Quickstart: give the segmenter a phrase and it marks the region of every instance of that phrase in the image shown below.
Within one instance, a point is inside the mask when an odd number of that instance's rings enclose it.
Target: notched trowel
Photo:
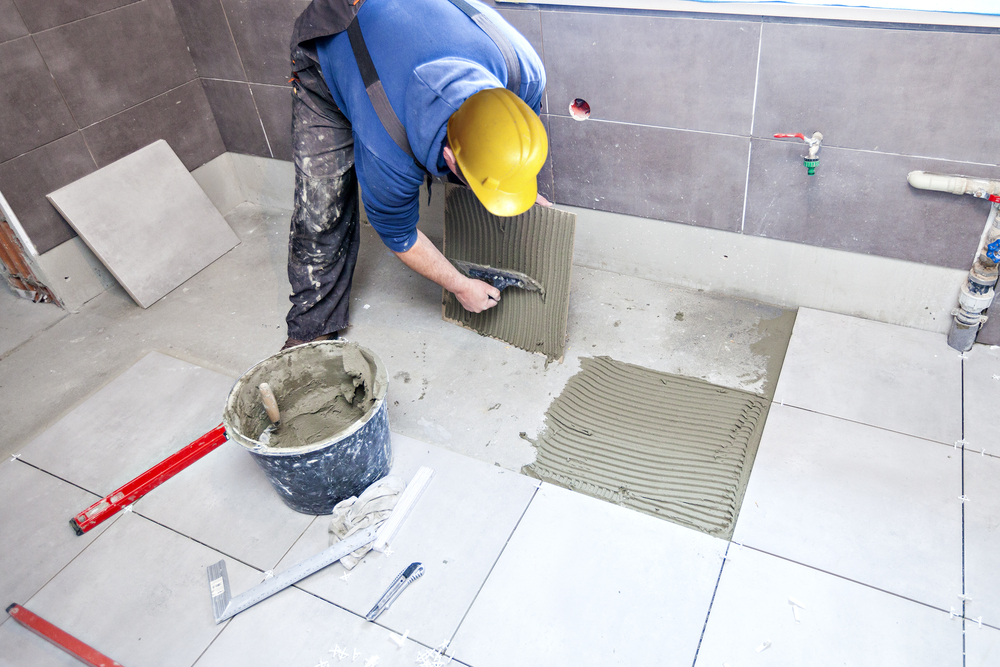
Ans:
[[[545,297],[545,290],[539,282],[530,276],[520,272],[492,267],[459,260],[450,260],[459,271],[468,277],[490,283],[501,292],[508,287],[517,287],[529,291],[539,292],[544,303]]]

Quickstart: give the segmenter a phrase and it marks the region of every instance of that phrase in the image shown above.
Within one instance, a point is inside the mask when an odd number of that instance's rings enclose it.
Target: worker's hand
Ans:
[[[546,207],[551,207],[554,205],[546,199],[543,195],[539,193],[536,198],[536,204]]]
[[[485,282],[472,279],[466,279],[462,286],[454,294],[464,309],[473,313],[479,313],[497,305],[500,299],[500,290]]]

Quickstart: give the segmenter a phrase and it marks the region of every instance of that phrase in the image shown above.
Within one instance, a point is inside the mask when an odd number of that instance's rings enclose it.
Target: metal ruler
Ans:
[[[221,560],[207,568],[214,617],[217,624],[232,617],[259,602],[289,587],[308,576],[339,560],[350,553],[375,541],[378,529],[373,526],[343,540],[323,551],[292,566],[283,572],[268,579],[236,597],[232,597],[225,560]]]

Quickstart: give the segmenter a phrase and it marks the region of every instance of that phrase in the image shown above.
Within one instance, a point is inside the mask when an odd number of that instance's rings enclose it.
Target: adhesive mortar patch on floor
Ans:
[[[449,259],[473,263],[522,273],[541,283],[544,294],[512,287],[505,289],[497,306],[478,314],[470,313],[463,308],[453,294],[444,292],[443,318],[528,351],[545,354],[549,360],[562,359],[565,346],[576,214],[536,205],[520,216],[501,218],[487,212],[469,189],[450,186],[446,200],[444,254]]]
[[[537,461],[523,470],[528,475],[726,539],[731,537],[759,443],[770,401],[754,394],[713,385],[702,380],[668,374],[602,357],[581,359],[582,370],[572,378],[547,411],[545,428],[537,440]]]

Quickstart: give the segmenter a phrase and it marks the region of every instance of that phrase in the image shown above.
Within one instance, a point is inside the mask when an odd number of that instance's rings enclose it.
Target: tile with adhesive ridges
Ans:
[[[230,440],[135,503],[136,512],[241,561],[264,570],[272,569],[316,517],[299,513],[286,506],[246,449]]]
[[[56,576],[23,606],[124,665],[192,665],[224,627],[214,622],[206,567],[222,558],[221,554],[133,513],[125,513],[85,551]],[[261,573],[240,563],[227,559],[227,570],[231,586],[237,590],[247,589],[261,580]],[[19,632],[15,645],[4,644],[5,655],[30,655],[37,651],[38,637]],[[41,664],[14,660],[13,664]]]
[[[338,563],[298,583],[298,587],[364,617],[398,574],[412,562],[421,561],[426,571],[377,619],[378,624],[399,633],[409,630],[411,638],[432,646],[453,635],[537,489],[536,480],[393,433],[392,440],[394,463],[391,473],[409,482],[422,465],[433,469],[434,475],[392,542],[390,555],[371,553],[349,573],[347,581],[341,579],[346,570]],[[319,517],[274,571],[279,572],[327,548],[329,517]]]
[[[1000,406],[1000,346],[989,346],[976,344],[967,354],[963,370],[964,392],[964,437],[969,449],[976,453],[981,453],[984,448],[988,454],[1000,455],[1000,441],[997,437],[998,432],[996,416],[997,406]]]
[[[984,627],[980,628],[976,623],[966,622],[966,658],[965,667],[992,667],[1000,663],[1000,631],[994,628]]]
[[[542,485],[452,642],[457,659],[477,667],[520,665],[691,665],[720,570],[727,542],[555,486]]]
[[[239,244],[239,239],[166,141],[160,139],[46,196],[135,301],[145,309]],[[212,129],[220,151],[223,147],[214,123]],[[205,100],[199,85],[195,91]],[[207,99],[203,108],[210,115]]]
[[[68,523],[70,518],[96,501],[98,497],[20,461],[8,459],[0,464],[0,545],[0,599],[6,604],[13,602],[23,604],[49,580],[96,539],[111,522],[100,525],[78,537]],[[0,623],[6,622],[9,618],[4,614]]]
[[[788,665],[922,665],[938,667],[962,667],[962,624],[959,618],[949,618],[949,614],[844,579],[750,549],[731,545],[708,620],[695,667]],[[766,641],[770,646],[757,652]],[[790,599],[802,606],[795,609]]]
[[[969,499],[965,507],[966,596],[972,599],[966,606],[966,617],[979,618],[996,627],[1000,627],[1000,555],[1000,497],[997,482],[1000,477],[1000,458],[968,450],[965,453],[964,467],[965,495]]]
[[[775,403],[781,403],[952,445],[961,438],[961,360],[958,353],[947,345],[945,335],[800,307],[787,350],[774,398]]]
[[[962,590],[962,478],[960,449],[787,406],[772,404],[734,534],[733,541],[942,609],[955,605]]]
[[[154,351],[149,354],[97,392],[20,450],[23,460],[101,496],[105,496],[220,424],[225,402],[234,379]]]

